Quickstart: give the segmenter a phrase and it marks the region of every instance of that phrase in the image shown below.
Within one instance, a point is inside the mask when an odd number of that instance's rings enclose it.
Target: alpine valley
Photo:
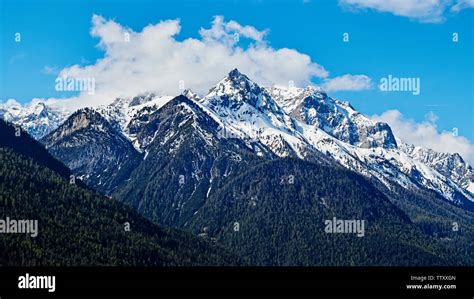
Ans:
[[[319,88],[261,87],[235,68],[202,97],[187,89],[177,96],[159,95],[148,93],[131,98],[118,98],[108,105],[67,112],[39,102],[24,106],[11,102],[0,105],[0,116],[26,131],[44,145],[51,155],[66,165],[77,179],[98,192],[126,205],[154,223],[172,229],[179,229],[198,236],[202,241],[215,244],[251,265],[277,266],[298,265],[312,266],[327,265],[474,265],[474,170],[459,154],[440,153],[406,143],[395,135],[388,124],[373,121],[353,108],[349,103],[332,98]],[[362,238],[352,234],[328,234],[325,230],[325,221],[332,218],[365,220],[365,232]]]

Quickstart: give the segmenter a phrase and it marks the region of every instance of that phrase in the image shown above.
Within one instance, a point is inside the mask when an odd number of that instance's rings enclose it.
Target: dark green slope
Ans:
[[[71,175],[71,171],[61,162],[57,160],[37,141],[29,136],[26,132],[6,123],[3,119],[0,119],[0,147],[12,148],[17,153],[33,159],[38,164],[46,167],[54,171],[64,177],[68,177]]]
[[[218,244],[222,245],[241,255],[249,258],[252,264],[269,265],[406,265],[445,265],[472,264],[473,261],[461,256],[459,252],[448,251],[438,240],[425,234],[399,209],[365,179],[354,173],[298,160],[278,160],[259,164],[229,180],[227,184],[212,195],[186,228],[197,233],[205,227],[209,238],[215,238]],[[360,238],[353,234],[326,234],[324,221],[334,217],[341,219],[354,219],[365,220],[365,236]],[[282,183],[281,178],[294,175],[294,184]],[[239,223],[239,230],[235,232],[235,223]]]
[[[38,154],[43,155],[41,147],[27,136],[16,137],[10,134],[11,127],[0,120],[0,130],[2,138],[0,149],[0,219],[21,219],[38,220],[38,237],[32,237],[27,234],[0,234],[0,265],[229,265],[238,263],[236,258],[222,249],[196,237],[174,230],[163,229],[153,224],[122,204],[76,185],[70,185],[68,179],[45,166],[57,167],[55,160],[36,160]],[[30,146],[26,156],[17,152],[24,146]],[[125,230],[125,222],[130,222],[130,231]]]

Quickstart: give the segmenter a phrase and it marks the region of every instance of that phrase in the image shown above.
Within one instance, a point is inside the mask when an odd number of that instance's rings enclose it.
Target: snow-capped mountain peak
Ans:
[[[195,93],[191,90],[189,89],[185,89],[181,94],[189,99],[193,100],[197,102],[200,102],[201,100],[201,98]]]
[[[440,153],[430,149],[428,149],[418,146],[411,145],[398,140],[400,150],[415,160],[425,164],[434,169],[441,174],[451,180],[464,189],[474,194],[474,171],[470,165],[464,161],[464,160],[458,153]]]
[[[14,100],[10,100],[3,104],[0,102],[0,115],[4,120],[20,126],[34,138],[38,139],[49,133],[61,124],[71,113],[71,112],[55,106],[49,105],[41,101],[34,101],[26,105],[22,105]]]
[[[304,88],[300,88],[292,86],[287,86],[275,85],[266,89],[267,91],[287,113],[291,113],[291,111],[295,110],[297,106],[301,104],[304,99],[313,95],[320,98],[326,98],[327,95],[322,88],[315,86],[308,86]]]
[[[299,121],[317,127],[340,140],[359,147],[368,148],[376,147],[393,148],[397,147],[395,138],[389,126],[384,123],[376,123],[354,109],[348,102],[340,101],[328,96],[324,91],[319,88],[309,86],[309,87],[297,89],[293,88],[287,90],[283,87],[274,87],[269,89],[269,91],[284,110]]]
[[[224,101],[220,105],[231,105],[235,107],[240,106],[244,102],[248,103],[253,106],[256,107],[266,101],[269,97],[262,88],[252,81],[245,75],[239,72],[238,69],[234,69],[214,87],[210,90],[206,98],[220,98]]]
[[[298,131],[293,119],[284,111],[265,89],[261,87],[255,82],[251,80],[245,75],[234,69],[222,80],[213,88],[209,91],[208,95],[203,98],[202,104],[219,117],[228,131],[235,132],[244,139],[256,141],[271,149],[278,156],[293,156],[304,157],[308,146]]]

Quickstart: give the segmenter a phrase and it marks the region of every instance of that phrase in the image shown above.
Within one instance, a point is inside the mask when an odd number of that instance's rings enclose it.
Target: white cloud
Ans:
[[[268,30],[259,31],[255,28],[251,26],[243,26],[236,22],[232,20],[228,22],[225,22],[223,16],[216,16],[212,23],[212,27],[208,29],[201,28],[200,33],[201,37],[206,41],[218,41],[216,42],[228,41],[230,45],[236,44],[238,40],[235,39],[236,36],[249,38],[255,41],[260,42],[264,42],[264,37],[268,34]]]
[[[474,0],[458,0],[456,4],[455,5],[451,7],[451,11],[456,12],[458,12],[463,9],[469,8],[473,8],[474,6]]]
[[[418,123],[411,119],[404,117],[399,110],[389,110],[380,115],[375,115],[370,117],[375,121],[385,122],[389,124],[395,135],[405,142],[434,150],[439,152],[454,153],[458,153],[467,161],[472,165],[474,165],[474,146],[469,140],[462,136],[455,136],[454,132],[446,131],[439,132],[436,123],[438,116],[432,112],[427,113],[425,121]]]
[[[357,91],[371,89],[372,85],[371,79],[365,75],[353,75],[347,74],[342,76],[336,77],[330,79],[326,79],[322,85],[322,88],[326,91],[330,92],[339,91]]]
[[[464,8],[473,7],[473,0],[460,0],[456,1],[452,0],[339,0],[339,4],[345,7],[359,9],[371,9],[382,12],[386,12],[394,14],[394,15],[406,17],[424,22],[436,23],[443,22],[447,11],[456,12]]]
[[[176,95],[180,93],[180,80],[184,82],[185,88],[189,88],[198,93],[203,94],[220,80],[232,69],[237,68],[261,85],[266,86],[277,84],[285,84],[291,80],[298,86],[311,85],[314,78],[325,79],[329,74],[324,67],[312,61],[311,57],[289,48],[272,48],[265,40],[268,30],[261,31],[251,26],[244,26],[234,21],[226,22],[222,16],[215,17],[210,28],[199,30],[200,38],[190,38],[179,41],[176,37],[181,28],[179,20],[167,20],[146,26],[141,32],[135,32],[111,20],[107,20],[100,16],[93,15],[91,35],[99,39],[98,47],[104,51],[104,57],[88,65],[76,65],[63,69],[58,77],[95,78],[95,92],[93,96],[84,91],[79,96],[68,99],[67,103],[73,108],[109,103],[117,97],[131,97],[141,93],[151,91],[159,94]],[[239,39],[247,39],[246,47],[239,46]],[[239,38],[235,38],[237,33]]]

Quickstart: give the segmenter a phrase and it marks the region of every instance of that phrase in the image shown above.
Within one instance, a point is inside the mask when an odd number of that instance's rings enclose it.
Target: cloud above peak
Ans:
[[[232,69],[237,68],[259,84],[266,86],[276,84],[284,85],[291,81],[300,86],[311,85],[313,79],[323,79],[328,77],[329,73],[324,67],[312,61],[311,57],[296,50],[287,48],[272,48],[265,40],[268,30],[259,30],[252,26],[242,25],[235,21],[227,21],[221,16],[214,17],[210,28],[201,28],[199,32],[200,37],[177,40],[176,36],[181,30],[180,20],[166,20],[144,27],[140,32],[136,32],[112,20],[108,20],[95,14],[92,18],[91,35],[99,39],[98,46],[104,52],[104,56],[91,65],[75,65],[65,68],[59,73],[59,77],[68,78],[95,78],[95,91],[93,95],[84,92],[68,101],[73,106],[93,106],[110,102],[117,97],[131,97],[144,92],[154,92],[159,94],[174,95],[179,94],[183,88],[190,89],[203,95]]]
[[[371,80],[367,76],[363,77],[348,75],[330,83],[329,72],[321,65],[313,61],[310,56],[291,48],[272,48],[266,40],[269,29],[261,30],[249,25],[242,25],[235,20],[226,21],[223,16],[215,16],[209,27],[199,29],[199,37],[179,40],[175,37],[181,32],[180,19],[164,20],[146,26],[140,31],[135,31],[114,21],[93,14],[90,35],[99,39],[97,47],[104,52],[103,56],[92,63],[75,65],[62,69],[59,73],[58,78],[68,78],[93,79],[95,83],[94,93],[82,91],[79,95],[60,101],[51,98],[49,102],[62,103],[72,109],[88,106],[95,106],[109,103],[118,97],[132,97],[145,92],[167,95],[176,95],[181,93],[183,89],[190,89],[202,96],[231,70],[236,68],[262,86],[287,85],[291,82],[297,86],[316,85],[318,81],[328,85],[332,91],[341,90],[361,90],[361,79]]]

